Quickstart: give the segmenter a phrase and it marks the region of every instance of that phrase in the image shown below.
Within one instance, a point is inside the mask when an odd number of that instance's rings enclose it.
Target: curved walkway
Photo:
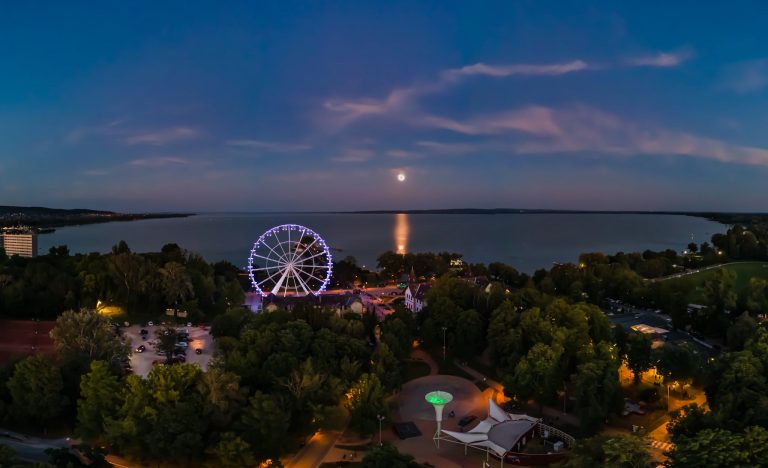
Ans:
[[[426,352],[420,349],[416,349],[411,352],[410,356],[411,360],[423,362],[430,366],[430,375],[437,375],[439,370],[439,366],[430,355]]]
[[[683,272],[667,276],[655,278],[646,278],[645,281],[653,282],[657,282],[675,279],[696,274],[702,272],[710,270],[738,264],[760,263],[765,264],[766,262],[759,261],[755,260],[756,261],[745,261],[731,262],[719,264],[712,265],[705,267],[693,270],[687,270]]]

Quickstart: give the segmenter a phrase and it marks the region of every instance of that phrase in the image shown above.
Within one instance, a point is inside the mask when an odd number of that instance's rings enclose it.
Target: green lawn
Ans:
[[[762,262],[746,262],[726,265],[722,267],[736,273],[735,287],[737,294],[740,294],[746,289],[750,279],[754,277],[768,279],[768,263]],[[705,300],[703,286],[706,281],[715,275],[717,268],[708,270],[693,274],[682,278],[669,280],[671,282],[690,282],[694,284],[695,288],[688,301],[695,303],[701,303]]]

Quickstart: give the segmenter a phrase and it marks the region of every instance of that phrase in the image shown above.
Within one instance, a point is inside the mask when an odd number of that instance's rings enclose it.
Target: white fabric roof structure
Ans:
[[[507,412],[506,412],[497,404],[493,400],[489,398],[489,416],[498,422],[505,421],[509,420],[509,416]]]
[[[453,442],[457,442],[472,447],[491,451],[502,459],[510,451],[534,428],[539,424],[540,419],[522,414],[511,414],[506,412],[490,398],[489,401],[489,416],[467,432],[461,432],[442,430],[443,434],[451,437]]]
[[[480,433],[487,434],[492,427],[499,422],[489,417],[482,421],[476,426],[468,432],[473,433]]]

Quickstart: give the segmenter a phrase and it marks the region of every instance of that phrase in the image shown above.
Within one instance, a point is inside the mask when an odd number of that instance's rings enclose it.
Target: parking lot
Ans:
[[[146,377],[149,373],[155,360],[161,363],[165,362],[165,356],[158,354],[155,345],[158,341],[156,333],[161,327],[156,325],[146,326],[133,325],[122,329],[124,334],[130,344],[132,352],[130,362],[134,374]],[[209,327],[192,327],[180,326],[175,328],[180,332],[184,331],[190,334],[186,356],[186,363],[199,365],[205,371],[212,357],[213,349],[213,339],[209,332]],[[143,352],[136,352],[136,348],[143,344],[147,349]],[[143,328],[148,332],[143,338],[140,332]],[[202,349],[202,354],[196,354],[195,349]]]

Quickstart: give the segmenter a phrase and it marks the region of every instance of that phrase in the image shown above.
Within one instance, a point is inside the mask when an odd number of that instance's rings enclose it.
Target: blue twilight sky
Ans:
[[[279,2],[106,1],[94,2],[6,2],[0,10],[0,204],[101,208],[119,210],[302,210],[494,207],[597,209],[768,211],[768,5],[764,2],[469,1]]]

